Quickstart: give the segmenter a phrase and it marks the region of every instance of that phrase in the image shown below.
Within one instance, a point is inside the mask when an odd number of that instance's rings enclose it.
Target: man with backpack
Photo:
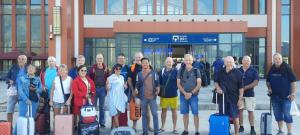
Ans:
[[[108,70],[106,65],[102,62],[104,62],[104,58],[102,54],[100,52],[96,57],[96,62],[98,62],[91,67],[93,68],[90,68],[89,73],[90,78],[94,81],[96,89],[96,92],[95,101],[94,105],[97,106],[97,102],[99,98],[99,123],[101,126],[101,128],[105,128],[105,115],[104,106],[106,94],[106,90],[105,85],[106,85],[106,81],[109,75],[109,70]]]
[[[199,69],[195,68],[194,69],[192,65],[193,61],[193,56],[190,54],[185,54],[184,59],[184,64],[178,72],[177,77],[177,86],[180,91],[180,110],[182,115],[183,113],[184,130],[182,134],[183,135],[188,135],[189,108],[191,107],[192,113],[194,115],[195,135],[199,135],[199,129],[198,102],[198,94],[200,90],[201,86],[201,75]]]
[[[157,107],[156,98],[160,91],[159,80],[159,78],[156,72],[150,68],[150,62],[148,58],[142,58],[141,60],[143,70],[138,73],[136,85],[135,94],[141,101],[142,115],[143,135],[148,135],[148,131],[149,123],[148,124],[149,119],[147,116],[149,109],[148,111],[148,106],[150,106],[150,108],[153,118],[154,131],[154,135],[158,135],[159,131],[158,115],[157,111]]]
[[[208,86],[208,81],[207,77],[208,78],[205,72],[206,72],[205,69],[206,69],[205,64],[202,60],[204,57],[202,54],[198,54],[197,56],[196,54],[196,59],[193,63],[193,65],[192,63],[193,67],[199,69],[201,76],[201,86],[204,87]]]

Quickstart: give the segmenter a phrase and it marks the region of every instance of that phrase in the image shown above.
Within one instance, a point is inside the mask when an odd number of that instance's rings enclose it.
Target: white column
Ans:
[[[56,64],[59,65],[61,64],[61,49],[62,51],[61,44],[61,36],[60,35],[56,35],[55,38],[55,42],[56,46],[55,51],[56,57],[55,55],[56,59]],[[61,6],[61,0],[56,0],[55,2],[55,6]]]
[[[74,57],[76,57],[76,59],[79,55],[79,0],[74,0]]]

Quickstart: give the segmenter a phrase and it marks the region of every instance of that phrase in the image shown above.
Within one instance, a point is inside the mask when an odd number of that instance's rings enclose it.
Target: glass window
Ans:
[[[266,2],[265,4],[266,0],[259,0],[259,14],[266,14]]]
[[[41,47],[41,16],[31,16],[31,47]]]
[[[2,4],[11,4],[11,0],[2,0]]]
[[[104,14],[104,0],[96,0],[96,14]]]
[[[213,14],[213,0],[198,0],[198,14]]]
[[[243,1],[241,0],[228,0],[228,14],[242,14],[243,5]]]
[[[2,5],[2,14],[11,14],[12,12],[12,6],[10,5]]]
[[[242,43],[243,41],[243,35],[241,34],[232,34],[232,43]]]
[[[282,6],[281,13],[282,14],[290,14],[290,6]]]
[[[224,0],[217,0],[217,14],[220,15],[224,14]]]
[[[168,14],[170,15],[174,15],[183,14],[183,1],[181,0],[168,0]]]
[[[12,33],[11,20],[11,15],[2,15],[2,35],[1,33],[2,37],[2,44],[4,51],[4,52],[8,52],[11,51],[12,44],[12,40],[11,38],[12,34],[11,31]]]
[[[45,14],[48,14],[49,9],[48,11],[48,5],[45,5]]]
[[[289,56],[289,52],[290,38],[290,19],[289,15],[282,15],[281,32],[282,30],[281,35],[282,39],[281,39],[282,41],[282,45],[281,43],[282,49],[282,53],[283,57],[287,57]]]
[[[219,43],[231,43],[231,34],[219,34]]]
[[[231,55],[231,44],[219,44],[219,56],[223,57]]]
[[[31,4],[41,4],[41,0],[31,0]]]
[[[48,0],[45,0],[45,4],[49,5],[48,4]]]
[[[247,13],[250,14],[254,14],[254,1],[252,0],[247,0]]]
[[[138,14],[145,15],[149,15],[153,14],[153,0],[139,0],[138,3]]]
[[[17,0],[16,3],[17,4],[26,4],[26,0]]]
[[[194,0],[186,0],[187,4],[187,14],[190,15],[194,14]]]
[[[19,14],[26,14],[26,5],[16,5],[16,13]]]
[[[48,46],[49,32],[48,19],[48,15],[45,15],[45,43],[46,49]]]
[[[31,5],[30,15],[31,14],[37,14],[35,15],[41,14],[41,5]]]
[[[127,14],[131,15],[134,14],[134,0],[127,0]]]
[[[92,0],[84,0],[84,14],[92,14]],[[97,2],[96,3],[97,5]]]
[[[290,4],[290,0],[281,0],[281,3],[284,4]]]
[[[123,14],[123,0],[108,0],[108,14]]]
[[[232,44],[232,52],[231,50],[232,54],[230,55],[237,57],[237,58],[242,57],[242,44]]]
[[[163,15],[164,13],[164,0],[157,0],[157,7],[156,11],[157,9],[157,14],[159,15]]]
[[[17,48],[21,48],[19,50],[25,49],[22,51],[25,51],[26,45],[26,15],[17,15],[17,24],[16,22],[17,32],[16,30],[17,34]]]

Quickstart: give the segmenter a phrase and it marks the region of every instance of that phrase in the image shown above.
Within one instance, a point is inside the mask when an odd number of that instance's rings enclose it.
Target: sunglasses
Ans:
[[[121,68],[115,68],[115,70],[121,70]]]
[[[82,72],[87,72],[87,70],[79,70]]]

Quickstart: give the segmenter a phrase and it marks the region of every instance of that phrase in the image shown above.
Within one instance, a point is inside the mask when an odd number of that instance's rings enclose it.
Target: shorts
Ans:
[[[239,116],[239,109],[237,105],[237,103],[228,103],[228,101],[225,105],[224,110],[225,108],[225,115],[227,115],[231,118],[238,118]],[[223,105],[219,103],[219,113],[222,114],[223,114]]]
[[[243,101],[239,109],[241,110],[242,109],[252,112],[255,110],[256,102],[255,101],[255,97],[244,97],[242,101]]]
[[[167,109],[169,107],[172,109],[177,109],[178,103],[178,97],[166,98],[161,97],[160,100],[160,107],[163,109]]]
[[[274,96],[272,97],[271,98],[272,104],[274,116],[275,116],[275,120],[278,121],[283,121],[287,123],[293,123],[293,119],[291,115],[290,116],[291,105],[291,101],[288,99],[283,99],[279,97]]]
[[[194,115],[198,115],[198,96],[196,95],[192,95],[192,97],[190,99],[186,100],[184,96],[185,95],[180,94],[180,110],[181,114],[186,115],[184,114],[189,114],[189,109],[191,106],[192,114]]]
[[[56,109],[60,109],[66,105],[63,103],[53,102],[53,108]]]
[[[7,105],[7,113],[14,113],[15,107],[15,106],[18,102],[18,96],[17,95],[15,96],[8,96]]]

